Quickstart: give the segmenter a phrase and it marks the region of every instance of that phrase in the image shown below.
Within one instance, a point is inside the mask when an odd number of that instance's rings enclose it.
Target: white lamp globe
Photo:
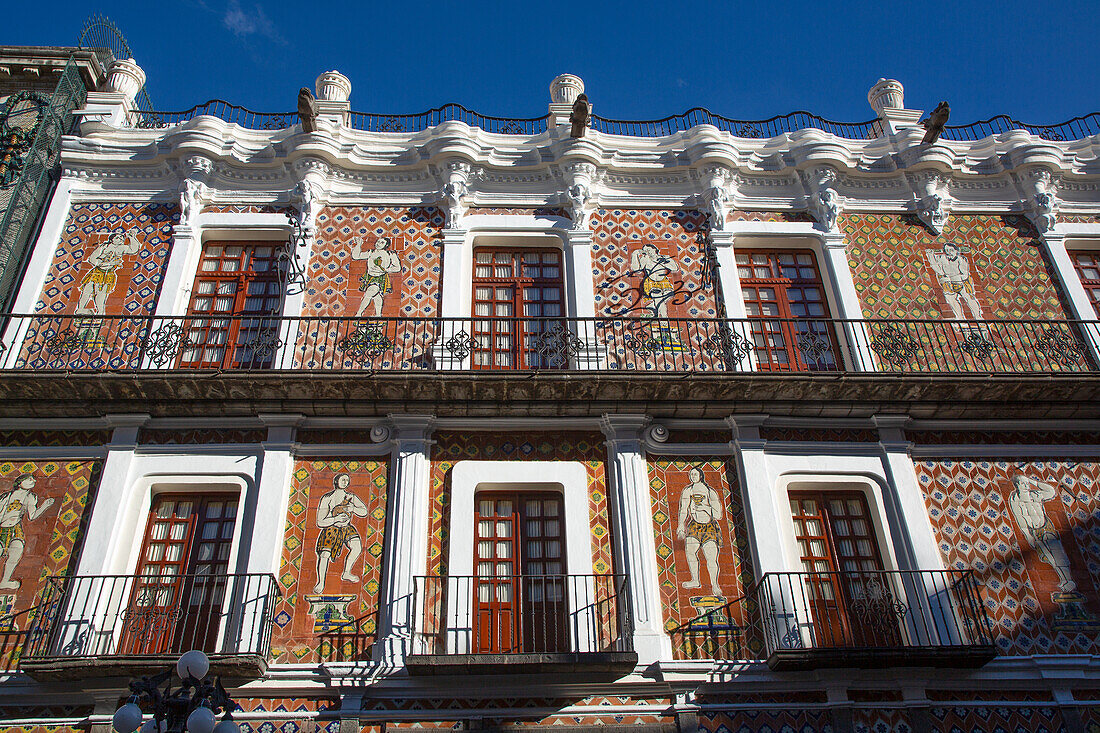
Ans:
[[[154,717],[143,724],[140,729],[140,733],[166,733],[167,729],[167,720],[162,720],[158,721]]]
[[[215,727],[213,733],[240,733],[239,724],[229,718],[218,723]]]
[[[138,729],[142,722],[142,712],[139,706],[134,703],[130,702],[125,704],[116,710],[112,721],[114,729],[120,733],[132,733]]]
[[[209,661],[206,655],[200,650],[192,650],[183,654],[177,662],[177,673],[181,679],[193,678],[199,680],[205,677],[209,670]]]
[[[204,707],[199,707],[190,714],[186,722],[186,730],[190,733],[213,733],[216,723],[216,717],[211,709]]]

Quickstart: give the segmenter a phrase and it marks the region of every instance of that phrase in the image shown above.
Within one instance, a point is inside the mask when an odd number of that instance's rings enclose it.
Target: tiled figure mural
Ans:
[[[374,635],[382,557],[388,481],[387,459],[326,458],[313,460],[301,459],[295,462],[279,580],[282,597],[275,614],[271,650],[277,662],[317,661],[311,654],[328,655],[334,639],[352,645],[357,652],[370,653],[367,638]]]
[[[1052,267],[1046,260],[1032,225],[1020,215],[953,214],[938,237],[912,217],[898,214],[850,214],[841,216],[841,227],[848,241],[848,256],[865,318],[908,319],[1013,319],[1017,318],[1064,319],[1067,314]]]
[[[975,569],[994,628],[997,644],[1003,654],[1096,654],[1100,637],[1100,605],[1096,602],[1100,581],[1100,499],[1096,498],[1100,480],[1100,463],[1089,461],[974,461],[930,460],[918,462],[917,471],[941,549],[949,567]]]
[[[663,458],[649,461],[650,490],[653,507],[654,527],[661,593],[666,628],[671,630],[702,614],[718,609],[741,596],[746,583],[752,584],[752,573],[748,550],[745,519],[732,466],[723,458]],[[745,609],[737,606],[738,618],[724,620],[743,625]]]
[[[643,210],[599,209],[593,216],[590,224],[594,238],[592,254],[595,275],[595,301],[598,314],[609,316],[644,317],[647,313],[656,317],[687,318],[714,318],[718,316],[715,290],[709,269],[702,236],[705,232],[706,215],[701,212],[686,210]]]
[[[100,461],[6,461],[0,464],[0,618],[4,619],[0,633],[0,659],[11,661],[14,646],[20,642],[17,632],[26,630],[31,617],[26,612],[38,603],[47,577],[61,575],[69,571],[91,489],[101,465]]]
[[[588,479],[589,513],[593,547],[592,572],[599,574],[612,573],[611,529],[608,511],[608,488],[605,463],[606,453],[603,436],[598,434],[563,432],[531,434],[527,437],[499,433],[436,434],[431,456],[430,515],[428,545],[428,575],[447,575],[446,553],[449,521],[450,491],[450,470],[461,460],[525,461],[578,461],[584,463]]]
[[[362,207],[323,207],[317,217],[317,241],[306,273],[307,281],[302,316],[308,319],[298,336],[298,365],[305,368],[355,368],[368,364],[385,368],[410,368],[427,365],[435,333],[427,321],[404,321],[399,323],[389,319],[416,319],[438,317],[441,292],[442,264],[440,234],[445,218],[437,208]]]
[[[80,204],[74,205],[45,281],[36,312],[49,314],[140,315],[153,313],[171,244],[172,226],[179,216],[175,204],[149,204]]]

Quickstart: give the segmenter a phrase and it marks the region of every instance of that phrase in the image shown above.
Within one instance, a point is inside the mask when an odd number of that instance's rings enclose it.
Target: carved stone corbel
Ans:
[[[587,229],[589,225],[589,219],[595,208],[596,198],[592,191],[591,185],[597,173],[597,169],[593,164],[585,162],[570,163],[565,167],[566,179],[568,183],[564,198],[564,202],[569,209],[573,230],[580,230]]]
[[[1027,186],[1025,190],[1029,190],[1030,200],[1023,202],[1029,218],[1041,235],[1052,231],[1057,223],[1057,215],[1059,182],[1048,169],[1038,168],[1030,171],[1027,178]]]
[[[200,214],[204,205],[210,198],[209,191],[206,181],[213,168],[213,162],[208,158],[198,155],[189,157],[182,162],[181,172],[184,176],[179,188],[180,196],[180,226],[194,228],[196,217]]]
[[[838,231],[838,221],[841,210],[842,200],[836,189],[837,176],[835,169],[824,167],[815,170],[812,176],[812,191],[809,202],[809,207],[813,215],[826,231],[833,232]]]
[[[919,219],[937,235],[941,234],[949,215],[950,196],[947,187],[947,180],[938,174],[930,173],[917,178],[918,189],[920,193],[916,200],[914,210]]]
[[[300,178],[299,182],[290,194],[290,201],[297,205],[298,214],[297,221],[305,237],[310,240],[315,234],[317,216],[322,204],[321,199],[324,189],[324,182],[329,173],[329,166],[322,161],[313,159],[307,159],[298,162],[294,167]]]
[[[446,219],[446,228],[451,229],[459,228],[460,223],[468,209],[466,198],[469,192],[469,183],[473,170],[470,164],[464,161],[450,161],[444,168],[444,182],[438,194],[438,199],[444,211]]]
[[[701,196],[701,200],[705,205],[705,210],[709,218],[711,231],[725,231],[727,217],[731,196],[728,186],[733,178],[732,172],[724,166],[712,165],[703,170],[706,186]]]

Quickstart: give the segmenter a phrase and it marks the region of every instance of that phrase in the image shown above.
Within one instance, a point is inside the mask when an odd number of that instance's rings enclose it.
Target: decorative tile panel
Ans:
[[[1100,463],[1093,461],[1012,461],[925,460],[916,463],[917,477],[922,488],[937,539],[948,568],[973,569],[986,607],[992,620],[996,646],[1003,655],[1051,654],[1095,654],[1100,648],[1100,604],[1097,599],[1100,577]]]
[[[298,459],[294,464],[279,580],[282,597],[275,610],[271,653],[277,664],[325,661],[334,651],[328,647],[335,643],[352,647],[335,651],[335,655],[346,661],[369,655],[375,632],[384,539],[388,482],[388,458],[363,460],[348,458]]]

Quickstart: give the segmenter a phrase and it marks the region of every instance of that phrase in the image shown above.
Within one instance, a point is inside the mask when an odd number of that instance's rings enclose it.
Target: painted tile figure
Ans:
[[[963,304],[970,313],[969,318],[979,321],[983,318],[980,305],[976,297],[969,262],[963,254],[960,246],[953,242],[946,242],[940,251],[925,250],[924,254],[935,274],[950,308],[954,319],[965,320]]]
[[[1028,544],[1037,554],[1041,560],[1053,568],[1059,580],[1059,590],[1064,593],[1072,593],[1076,588],[1076,584],[1071,575],[1070,561],[1056,530],[1044,507],[1044,502],[1058,498],[1058,489],[1053,485],[1015,472],[1011,477],[1014,489],[1008,499],[1009,508]]]
[[[23,555],[25,544],[24,519],[31,521],[38,519],[54,502],[54,498],[47,498],[40,503],[32,491],[37,483],[32,475],[22,475],[14,481],[12,489],[0,497],[0,554],[5,560],[0,581],[0,589],[18,589],[21,582],[11,579]]]
[[[366,504],[347,490],[350,483],[350,476],[344,472],[333,478],[334,488],[320,499],[317,511],[317,525],[321,530],[316,543],[318,579],[313,593],[323,594],[329,564],[333,560],[338,560],[346,548],[348,552],[340,579],[356,583],[361,579],[351,572],[362,551],[362,542],[358,533],[351,523],[353,517],[366,517],[368,512]]]
[[[668,318],[668,305],[675,293],[675,287],[671,279],[672,273],[679,272],[679,265],[674,259],[666,255],[661,254],[655,244],[648,242],[631,254],[631,271],[642,276],[641,292],[646,309],[652,318]]]
[[[123,264],[123,256],[137,254],[142,248],[134,230],[110,232],[106,241],[98,246],[85,260],[92,267],[84,276],[79,285],[80,294],[76,310],[77,314],[104,315],[106,310],[106,302],[117,282],[117,271]]]
[[[386,295],[392,292],[391,276],[401,270],[397,254],[389,250],[390,238],[382,237],[375,240],[373,249],[364,252],[361,239],[355,240],[350,251],[351,259],[368,261],[366,275],[361,276],[359,289],[363,294],[355,317],[362,317],[368,305],[373,303],[374,315],[380,317],[382,313],[383,302]]]
[[[704,483],[702,471],[694,466],[689,472],[689,485],[684,488],[681,494],[677,530],[677,536],[685,542],[686,558],[691,580],[682,584],[682,588],[700,588],[699,558],[700,552],[705,560],[713,594],[717,596],[722,594],[718,579],[718,558],[721,540],[720,521],[723,515],[721,502],[717,492]]]

